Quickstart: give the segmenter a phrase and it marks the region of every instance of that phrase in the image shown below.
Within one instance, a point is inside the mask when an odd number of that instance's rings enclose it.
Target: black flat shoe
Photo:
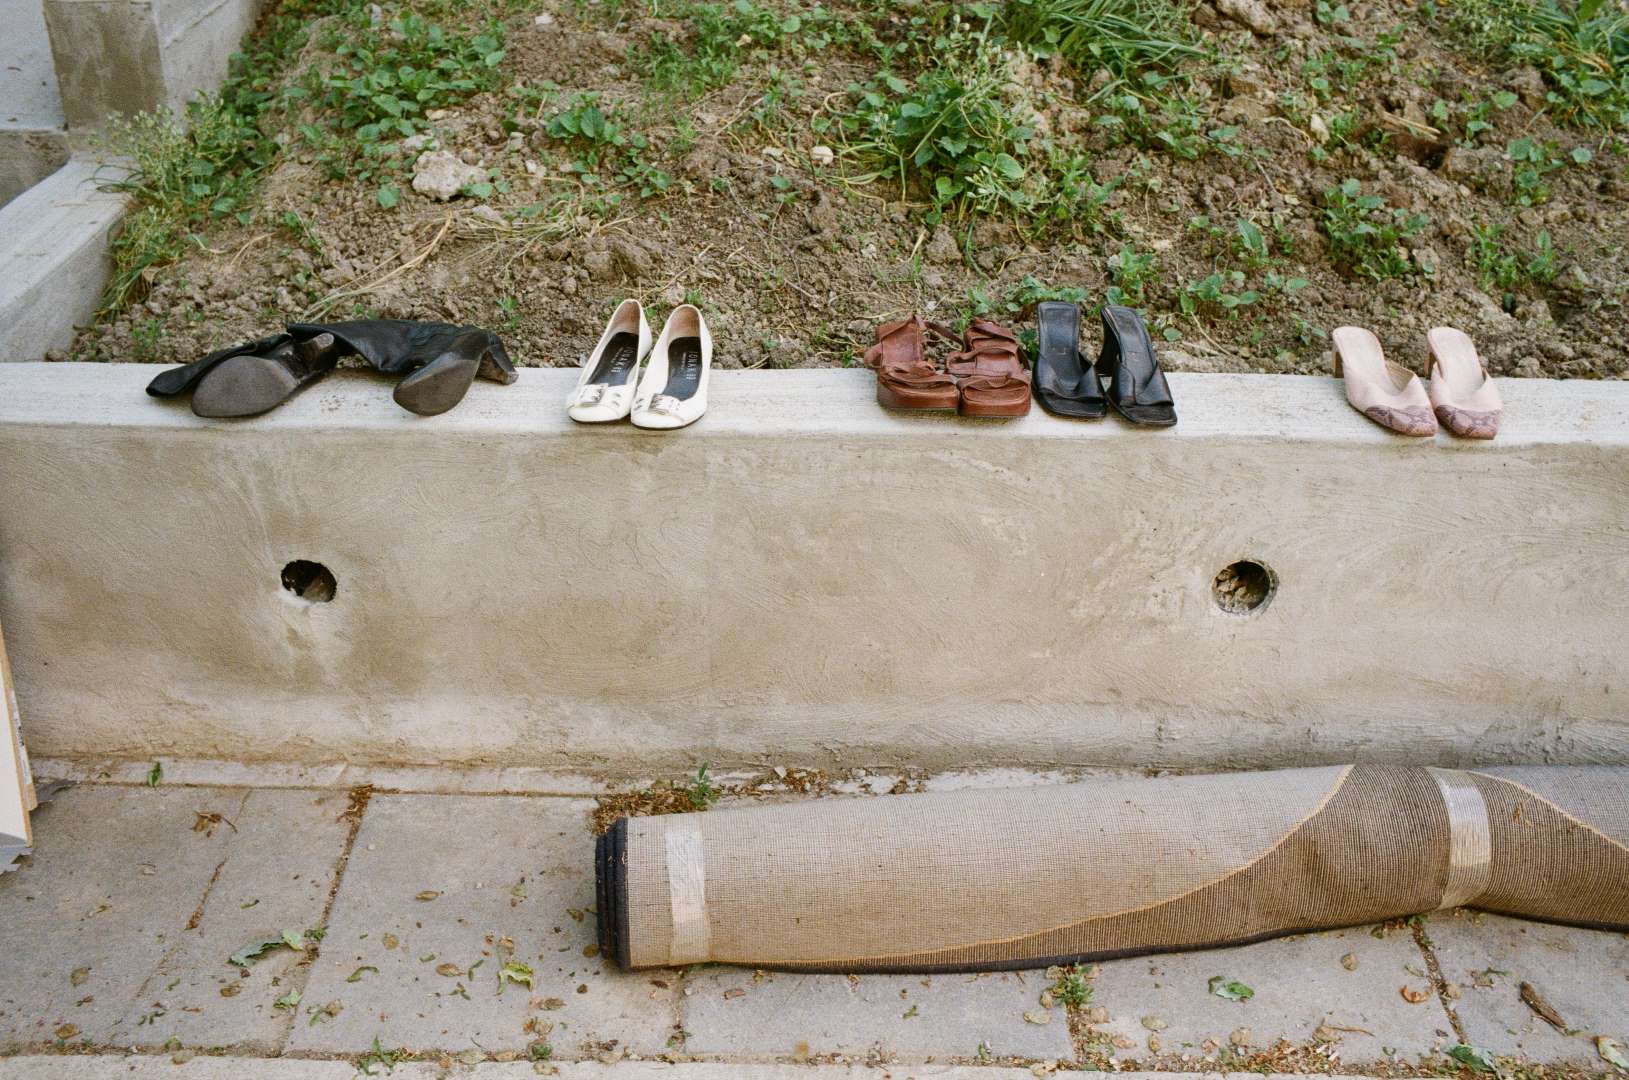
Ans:
[[[1134,309],[1115,305],[1105,305],[1100,313],[1104,328],[1104,343],[1097,361],[1098,376],[1108,375],[1111,379],[1108,400],[1118,413],[1131,423],[1147,426],[1170,426],[1178,422],[1173,399],[1143,320]]]
[[[210,367],[197,382],[191,401],[192,411],[199,416],[209,418],[238,418],[262,414],[288,400],[326,375],[345,351],[330,333],[300,339],[289,336],[271,348],[229,356]]]
[[[1037,305],[1038,348],[1034,364],[1034,396],[1048,412],[1061,417],[1095,419],[1104,416],[1108,407],[1094,366],[1081,355],[1078,345],[1079,329],[1079,310],[1077,304],[1047,300]]]

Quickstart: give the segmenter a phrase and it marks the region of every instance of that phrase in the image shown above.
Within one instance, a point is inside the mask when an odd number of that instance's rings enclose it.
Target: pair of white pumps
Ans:
[[[694,305],[681,304],[670,315],[654,345],[642,305],[631,298],[620,303],[586,364],[568,402],[568,416],[581,423],[607,423],[629,418],[636,427],[664,430],[686,427],[706,412],[712,357],[712,340],[702,315]]]

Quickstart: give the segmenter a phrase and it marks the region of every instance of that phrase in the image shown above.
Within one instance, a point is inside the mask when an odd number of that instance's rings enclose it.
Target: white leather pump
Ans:
[[[675,429],[691,424],[706,412],[712,357],[711,336],[700,311],[694,305],[684,304],[673,310],[650,353],[634,399],[631,416],[634,426],[650,429]]]
[[[596,347],[581,370],[581,375],[568,401],[568,415],[574,420],[586,423],[612,422],[629,416],[636,395],[640,362],[651,350],[650,329],[642,306],[636,299],[626,299],[617,307]]]

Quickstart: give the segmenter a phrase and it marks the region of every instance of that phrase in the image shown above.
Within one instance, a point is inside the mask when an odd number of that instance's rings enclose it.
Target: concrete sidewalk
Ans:
[[[1364,1073],[1456,1068],[1445,1050],[1465,1042],[1517,1061],[1613,1071],[1596,1053],[1598,1034],[1629,1042],[1629,938],[1462,912],[1440,913],[1406,924],[1308,935],[1242,948],[1098,964],[1086,1006],[1046,1005],[1046,973],[859,977],[775,974],[718,967],[625,974],[602,962],[594,943],[591,813],[601,786],[592,779],[521,770],[308,769],[167,762],[157,785],[147,785],[148,763],[101,767],[45,762],[41,774],[78,776],[35,815],[36,853],[0,882],[0,1076],[344,1077],[410,1052],[420,1061],[395,1075],[435,1077],[452,1070],[499,1078],[559,1068],[566,1078],[806,1077],[812,1063],[831,1075],[1000,1079],[1066,1069]],[[1062,776],[1003,774],[939,776],[930,786],[1058,781]],[[1539,1018],[1519,994],[1530,983],[1565,1020],[1565,1034]],[[1234,1003],[1207,992],[1214,974],[1248,983],[1255,997]],[[889,788],[894,776],[846,777],[831,797]],[[301,948],[276,943],[240,968],[229,956],[287,933]],[[519,961],[522,981],[499,981],[506,961]],[[792,797],[770,776],[760,797]],[[685,1070],[659,1061],[706,1063]]]

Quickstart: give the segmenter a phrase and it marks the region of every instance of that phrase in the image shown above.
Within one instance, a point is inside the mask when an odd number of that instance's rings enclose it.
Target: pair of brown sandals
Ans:
[[[877,371],[877,402],[889,409],[915,411],[953,411],[963,416],[993,418],[1022,417],[1031,410],[1031,377],[1015,333],[989,320],[976,317],[962,335],[913,313],[906,318],[882,324],[877,331],[877,342],[864,353],[864,362]],[[961,346],[943,358],[942,364],[929,357],[927,346],[930,335],[938,342]]]

